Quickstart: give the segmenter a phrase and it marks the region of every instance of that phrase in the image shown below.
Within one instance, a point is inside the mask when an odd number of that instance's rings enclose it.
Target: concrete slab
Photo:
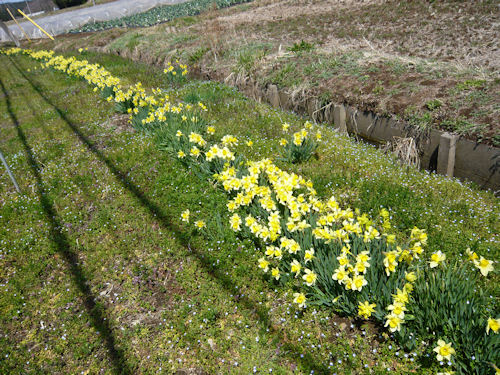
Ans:
[[[437,161],[437,173],[451,177],[453,177],[454,173],[455,163],[455,159],[456,143],[460,136],[452,134],[446,132],[441,134],[438,152]]]
[[[465,178],[474,181],[484,188],[489,188],[496,191],[500,190],[500,149],[490,146],[478,143],[465,139],[459,139],[456,145],[455,166],[454,176],[461,178]]]
[[[266,96],[267,96],[268,101],[272,106],[276,108],[280,108],[280,98],[277,86],[270,84],[272,85],[268,85],[267,92]]]

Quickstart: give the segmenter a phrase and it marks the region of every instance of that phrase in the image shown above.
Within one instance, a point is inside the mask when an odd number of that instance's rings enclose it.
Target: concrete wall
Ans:
[[[360,111],[355,108],[336,103],[329,103],[321,105],[317,98],[308,98],[299,102],[284,91],[280,91],[276,85],[269,85],[264,89],[257,88],[254,82],[247,82],[237,85],[241,90],[258,100],[263,99],[275,107],[310,115],[316,121],[331,124],[340,130],[359,135],[364,138],[374,143],[384,144],[396,137],[414,137],[423,151],[421,158],[421,164],[422,168],[443,174],[473,181],[483,188],[500,191],[500,148],[477,143],[455,135],[433,129],[426,132],[416,131],[405,122],[388,117],[379,116],[371,112]]]

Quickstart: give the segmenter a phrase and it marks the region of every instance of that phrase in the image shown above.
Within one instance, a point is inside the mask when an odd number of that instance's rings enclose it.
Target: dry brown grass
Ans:
[[[386,153],[391,152],[395,155],[402,164],[407,165],[414,166],[420,168],[421,161],[420,160],[418,148],[414,138],[410,137],[393,137],[392,140],[387,142],[383,149]]]

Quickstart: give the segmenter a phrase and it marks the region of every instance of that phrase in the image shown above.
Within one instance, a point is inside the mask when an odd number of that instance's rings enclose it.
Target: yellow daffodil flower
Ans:
[[[446,255],[439,250],[438,252],[434,253],[431,255],[431,259],[429,263],[430,268],[434,268],[436,267],[446,260]]]
[[[291,264],[291,272],[294,273],[296,278],[298,277],[301,271],[301,265],[297,260],[293,260]]]
[[[206,227],[206,223],[202,220],[199,220],[194,223],[197,228],[200,229],[204,228]]]
[[[410,282],[414,282],[417,278],[416,274],[414,273],[416,272],[406,272],[405,270],[405,277],[406,281]]]
[[[232,230],[235,231],[240,231],[241,227],[242,221],[241,217],[237,214],[236,213],[232,215],[230,219],[230,225]]]
[[[486,330],[486,331],[489,336],[489,331],[492,330],[495,334],[499,332],[500,326],[500,319],[498,319],[488,318]]]
[[[401,325],[404,321],[397,316],[393,314],[390,314],[385,317],[386,319],[386,323],[385,321],[384,327],[389,327],[390,332],[400,331]]]
[[[344,267],[340,267],[335,270],[333,276],[332,274],[332,279],[338,281],[339,285],[340,283],[341,285],[348,276],[348,274]]]
[[[309,248],[311,249],[305,251],[305,254],[304,259],[306,264],[313,259],[314,259],[314,254],[315,252],[313,248]]]
[[[360,316],[365,319],[368,319],[375,310],[376,304],[374,303],[371,304],[367,301],[363,302],[359,302],[358,309],[358,316]]]
[[[301,308],[305,308],[306,306],[306,296],[302,293],[294,293],[294,298],[293,302],[299,304],[297,305]]]
[[[352,285],[351,289],[357,291],[361,291],[363,287],[367,285],[368,283],[366,279],[365,279],[363,275],[355,275],[352,279]]]
[[[278,268],[277,269],[276,267],[271,270],[271,276],[277,280],[279,280],[280,276],[280,272]]]
[[[394,302],[394,303],[388,306],[387,307],[386,309],[390,311],[392,312],[390,313],[401,319],[404,319],[404,317],[406,309],[405,305],[399,302]]]
[[[409,297],[408,293],[404,290],[400,290],[399,287],[396,292],[396,294],[392,294],[393,300],[396,302],[398,302],[404,305],[409,301]]]
[[[263,257],[258,260],[259,266],[264,272],[267,272],[269,270],[269,266],[270,262],[265,259]]]
[[[480,271],[482,275],[486,277],[488,273],[494,270],[493,263],[492,261],[485,259],[482,255],[479,260],[474,260],[474,264]]]
[[[443,339],[439,339],[437,343],[437,346],[433,349],[437,354],[437,359],[438,361],[442,361],[445,359],[449,361],[451,358],[451,356],[455,354],[455,350],[453,349],[451,345],[453,343],[446,343]]]
[[[190,211],[191,210],[187,209],[181,213],[181,217],[182,221],[189,223]]]
[[[315,284],[317,278],[317,274],[313,271],[309,269],[306,268],[304,271],[305,271],[305,273],[302,277],[302,278],[307,286],[311,286]]]
[[[469,260],[473,262],[479,258],[477,254],[474,252],[472,252],[470,248],[468,248],[466,249],[466,253],[468,256]]]

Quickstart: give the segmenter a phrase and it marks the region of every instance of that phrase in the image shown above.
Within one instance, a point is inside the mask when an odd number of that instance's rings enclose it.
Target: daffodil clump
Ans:
[[[413,272],[405,280],[404,275],[421,253],[421,243],[417,251],[413,239],[404,249],[394,246],[395,236],[384,231],[391,228],[386,209],[382,211],[379,219],[375,222],[357,210],[343,209],[334,197],[324,201],[319,200],[311,182],[295,174],[281,170],[268,159],[257,162],[248,162],[243,169],[228,168],[216,176],[230,197],[227,207],[231,214],[230,225],[234,230],[255,238],[265,250],[266,263],[279,269],[280,280],[295,280],[296,287],[303,290],[312,297],[314,303],[328,304],[347,314],[355,314],[359,303],[369,301],[369,305],[379,306],[378,317],[385,316],[383,305],[387,306],[393,295],[397,295],[397,302],[403,304],[407,303],[412,289],[410,280],[415,281]],[[362,315],[368,319],[374,311],[363,310]],[[398,313],[398,331],[405,314]],[[391,272],[386,272],[389,257]],[[387,280],[383,285],[379,281],[382,276]]]
[[[319,199],[311,181],[279,168],[269,159],[246,161],[235,150],[239,143],[237,137],[226,133],[220,140],[215,138],[215,126],[204,119],[205,104],[173,103],[161,89],[154,89],[149,95],[140,83],[128,88],[123,87],[118,79],[98,65],[71,57],[54,56],[54,52],[25,50],[13,48],[1,52],[8,55],[23,53],[41,62],[42,67],[55,69],[86,80],[109,101],[117,103],[119,110],[129,113],[131,122],[139,129],[153,131],[161,146],[186,165],[217,183],[227,194],[228,225],[241,236],[252,238],[257,245],[256,267],[273,282],[288,286],[293,291],[291,301],[299,310],[311,305],[323,305],[343,314],[378,321],[407,349],[415,349],[423,340],[426,353],[434,352],[443,372],[488,373],[493,369],[492,363],[498,362],[500,321],[491,304],[478,285],[478,278],[484,278],[494,271],[494,262],[483,257],[468,249],[465,254],[471,262],[450,265],[441,250],[426,256],[427,235],[424,230],[414,227],[406,240],[397,237],[392,230],[389,210],[381,209],[377,217],[372,218],[356,209],[345,207],[333,195],[327,199]],[[306,122],[303,129],[293,134],[291,141],[281,140],[291,163],[307,160],[315,151],[321,134],[311,136],[312,124]],[[204,233],[209,229],[205,221],[196,219],[193,226]],[[181,220],[188,223],[192,220],[190,210],[181,213]],[[288,133],[289,125],[285,123],[282,129]],[[176,72],[168,66],[166,74]]]
[[[497,338],[484,339],[488,317],[473,311],[479,306],[485,307],[489,304],[479,296],[475,297],[475,303],[466,304],[467,299],[455,299],[460,295],[472,298],[477,294],[474,290],[474,283],[465,288],[460,282],[466,277],[452,274],[460,268],[446,264],[446,257],[441,251],[425,256],[428,237],[424,230],[413,227],[406,243],[398,242],[391,230],[390,213],[383,208],[375,220],[356,210],[342,207],[335,197],[324,200],[318,199],[312,183],[298,175],[281,170],[267,158],[257,162],[249,161],[241,168],[229,167],[216,177],[230,197],[227,207],[231,215],[229,224],[233,230],[254,239],[264,251],[264,255],[258,259],[257,266],[272,279],[282,284],[292,285],[295,290],[293,301],[299,309],[318,304],[327,305],[344,314],[378,321],[403,344],[413,350],[417,344],[416,336],[426,337],[432,332],[428,330],[429,322],[437,322],[434,331],[444,331],[451,311],[458,323],[468,327],[468,332],[481,338],[471,347],[462,341],[461,346],[470,348],[471,352],[481,346],[480,353],[490,353],[482,358],[483,364],[492,359],[493,349],[486,350]],[[445,365],[464,370],[468,366],[453,356]],[[489,269],[490,264],[475,258],[474,264],[480,271]],[[433,290],[416,295],[416,291],[426,287]],[[454,340],[459,341],[462,334],[456,329]],[[439,283],[449,283],[449,294]],[[453,302],[471,307],[451,306]],[[422,295],[434,297],[423,301]],[[443,316],[438,319],[434,315],[436,311]],[[472,317],[478,319],[471,325]]]
[[[309,160],[315,153],[318,147],[318,143],[321,139],[321,131],[312,132],[313,125],[308,121],[306,121],[303,128],[299,131],[293,133],[291,139],[281,138],[279,142],[283,149],[283,160],[293,163],[300,163]],[[288,123],[284,123],[282,126],[283,133],[288,134],[290,125]]]
[[[180,83],[184,82],[187,78],[188,72],[187,65],[180,63],[179,60],[175,60],[175,61],[172,65],[172,62],[167,62],[167,66],[164,70],[165,75],[166,73],[167,80],[171,83]]]

